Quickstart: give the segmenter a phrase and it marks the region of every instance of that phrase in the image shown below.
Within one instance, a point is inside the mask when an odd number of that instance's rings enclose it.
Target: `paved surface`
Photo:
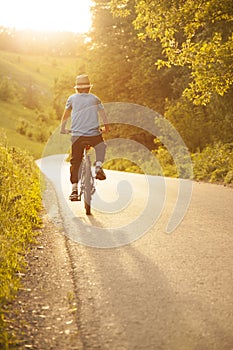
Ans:
[[[135,176],[109,172],[107,181],[98,184],[97,193],[105,202],[114,197],[114,205],[110,213],[99,209],[103,203],[97,198],[92,216],[88,217],[84,214],[83,203],[68,203],[67,197],[70,191],[68,179],[68,165],[64,165],[62,172],[58,171],[62,157],[53,157],[40,166],[53,183],[59,199],[59,210],[56,203],[46,202],[47,210],[58,226],[63,227],[69,239],[67,245],[72,267],[78,305],[78,323],[83,349],[148,350],[228,350],[233,349],[233,253],[233,213],[232,208],[233,190],[222,186],[194,183],[191,203],[185,216],[178,228],[169,235],[164,232],[177,199],[179,185],[176,180],[166,180],[166,197],[158,190],[155,209],[156,219],[152,227],[138,239],[137,234],[151,217],[151,212],[143,213],[140,230],[136,232],[136,240],[132,243],[120,246],[124,242],[122,236],[128,234],[132,240],[135,236],[130,230],[129,222],[135,222],[146,205],[146,191],[143,184]],[[114,248],[97,248],[93,247],[99,239],[90,240],[93,233],[93,228],[104,235],[100,244],[106,244],[106,234],[116,238],[118,231],[121,238]],[[123,209],[118,208],[119,201],[116,186],[121,177],[131,184],[133,196],[127,186],[118,192],[122,195]],[[116,241],[107,241],[114,245]],[[83,243],[87,234],[88,240]]]

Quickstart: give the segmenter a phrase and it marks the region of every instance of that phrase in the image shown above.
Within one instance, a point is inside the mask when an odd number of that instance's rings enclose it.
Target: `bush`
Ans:
[[[0,100],[5,101],[9,101],[13,99],[16,91],[16,87],[14,82],[8,77],[1,77],[0,84]]]
[[[176,154],[177,165],[175,162],[170,152],[163,146],[159,145],[152,153],[156,160],[158,165],[153,161],[148,159],[141,154],[140,158],[136,156],[133,158],[138,160],[136,164],[126,159],[121,158],[108,161],[104,164],[105,168],[120,171],[124,171],[138,173],[144,172],[148,174],[169,177],[179,177],[185,179],[193,179],[211,182],[218,182],[226,184],[233,184],[233,143],[228,143],[224,144],[220,143],[215,144],[204,148],[202,152],[198,152],[191,155],[192,165],[190,162],[190,157],[183,154],[182,149],[180,150],[178,147],[173,149],[173,154]],[[126,155],[129,150],[125,150]]]
[[[127,159],[113,159],[104,163],[104,167],[107,169],[111,169],[112,170],[129,172],[140,173],[142,172],[139,166]]]
[[[195,179],[199,180],[203,180],[213,182],[221,182],[229,184],[233,182],[233,151],[232,153],[233,147],[233,143],[221,144],[223,143],[217,143],[214,145],[208,146],[201,152],[196,153],[192,155],[193,162],[194,166],[194,173]]]
[[[41,220],[39,215],[39,211],[41,207],[41,202],[39,180],[39,172],[32,158],[22,151],[7,147],[0,144],[0,221],[1,225],[0,236],[0,278],[1,282],[0,295],[0,327],[2,328],[4,324],[4,316],[3,311],[4,305],[12,299],[19,288],[20,282],[18,275],[23,269],[25,265],[25,254],[28,250],[29,244],[35,240],[36,233],[35,229],[41,225]],[[5,333],[1,331],[0,344],[6,346],[7,341]]]
[[[16,130],[19,134],[23,135],[27,135],[29,131],[29,122],[27,120],[21,119],[18,122],[17,127],[16,125]]]
[[[36,125],[32,126],[30,124],[27,120],[23,119],[20,119],[16,127],[16,130],[19,134],[27,136],[30,140],[33,140],[41,143],[45,143],[48,139],[50,135],[50,131],[48,127],[45,122],[41,122],[40,125]]]
[[[157,150],[152,151],[153,155],[154,154],[158,161],[161,167],[162,172],[164,176],[175,177],[177,177],[177,172],[176,167],[174,163],[174,161],[171,155],[164,146],[159,146]]]

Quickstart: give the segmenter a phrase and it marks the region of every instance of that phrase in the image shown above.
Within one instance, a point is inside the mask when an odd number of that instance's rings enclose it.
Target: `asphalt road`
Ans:
[[[70,191],[68,164],[63,161],[64,156],[53,156],[38,162],[42,170],[53,184],[57,195],[57,203],[51,201],[46,203],[48,213],[69,238],[68,245],[79,308],[79,317],[78,321],[81,338],[84,349],[143,350],[228,350],[233,349],[233,210],[233,190],[222,186],[199,183],[195,183],[185,192],[187,197],[177,210],[183,218],[177,228],[168,234],[166,228],[174,210],[183,183],[177,180],[157,178],[114,172],[107,172],[107,181],[97,182],[97,190],[93,199],[94,208],[91,216],[86,216],[82,202],[69,202],[68,198]],[[190,195],[191,201],[188,207]]]

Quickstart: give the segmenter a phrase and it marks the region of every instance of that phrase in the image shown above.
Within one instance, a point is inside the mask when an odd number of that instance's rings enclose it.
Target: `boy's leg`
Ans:
[[[72,137],[71,157],[70,164],[70,181],[72,185],[75,184],[77,184],[79,180],[79,169],[82,161],[83,153],[83,147],[81,143],[81,142],[82,137]]]
[[[94,147],[96,155],[96,162],[100,161],[98,162],[104,163],[105,156],[106,152],[106,147],[107,147],[102,137],[102,135],[96,135],[98,136],[94,136],[90,137],[90,144]]]
[[[102,140],[102,142],[97,144],[94,148],[95,148],[96,156],[96,163],[100,162],[102,166],[103,162],[104,163],[106,151],[106,145]]]
[[[83,149],[80,138],[78,137],[72,137],[72,141],[70,167],[70,181],[72,185],[72,192],[69,198],[72,201],[80,201],[81,199],[80,195],[78,195],[78,184],[80,171],[80,167],[82,160],[83,153]]]
[[[99,136],[94,136],[92,142],[94,149],[95,147],[96,159],[96,178],[100,180],[102,180],[106,179],[106,176],[102,168],[102,165],[104,162],[106,151],[106,147],[107,147],[103,140],[102,135],[97,135]]]

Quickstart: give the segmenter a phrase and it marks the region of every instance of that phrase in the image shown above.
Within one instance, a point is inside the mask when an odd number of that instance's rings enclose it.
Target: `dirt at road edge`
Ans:
[[[22,286],[16,298],[13,302],[7,317],[9,326],[9,330],[15,334],[18,340],[17,349],[62,350],[82,350],[83,347],[78,325],[78,318],[79,308],[78,301],[75,294],[75,289],[72,269],[67,246],[67,238],[59,228],[55,226],[46,213],[43,215],[43,227],[37,239],[38,243],[33,246],[27,257],[27,268],[24,275],[22,275]]]

